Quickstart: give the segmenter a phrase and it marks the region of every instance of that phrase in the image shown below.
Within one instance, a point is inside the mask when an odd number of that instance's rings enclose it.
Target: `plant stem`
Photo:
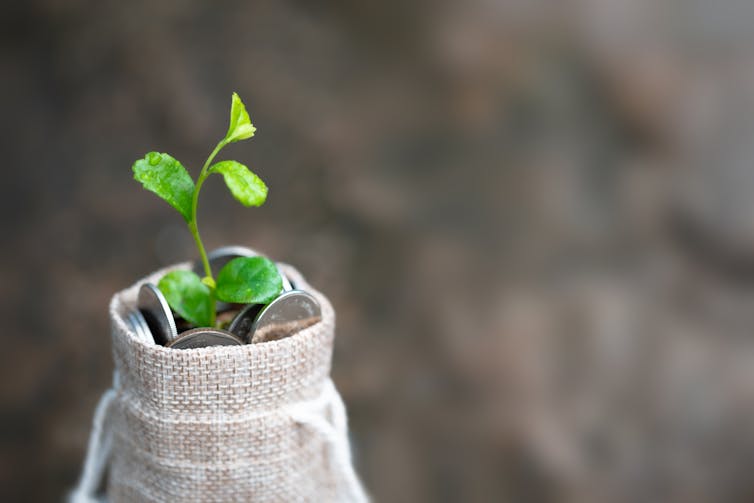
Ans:
[[[214,285],[214,280],[206,251],[199,233],[197,221],[197,212],[199,192],[204,182],[209,175],[209,168],[213,160],[218,153],[226,144],[226,140],[221,140],[206,160],[202,169],[198,177],[193,195],[191,220],[188,222],[188,226],[197,246],[202,262],[206,277],[210,278]],[[214,308],[215,302],[215,288],[210,286],[210,298],[212,307],[210,325],[214,326],[216,317],[216,313]]]

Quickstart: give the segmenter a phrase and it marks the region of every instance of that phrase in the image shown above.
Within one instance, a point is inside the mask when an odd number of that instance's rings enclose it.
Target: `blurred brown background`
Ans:
[[[0,354],[0,500],[5,501],[58,501],[78,476],[94,406],[112,379],[107,307],[111,294],[163,264],[194,258],[193,244],[178,214],[131,179],[131,163],[151,150],[170,152],[194,173],[225,130],[231,91],[240,92],[259,131],[252,141],[234,145],[223,154],[248,164],[271,186],[268,204],[246,211],[228,196],[219,178],[207,184],[200,208],[200,226],[209,248],[232,243],[250,245],[297,266],[332,299],[340,318],[333,376],[349,408],[357,468],[376,501],[393,502],[729,502],[754,500],[754,170],[754,4],[743,1],[572,0],[366,1],[145,2],[52,0],[3,3],[0,33],[1,195],[0,304],[3,333]]]

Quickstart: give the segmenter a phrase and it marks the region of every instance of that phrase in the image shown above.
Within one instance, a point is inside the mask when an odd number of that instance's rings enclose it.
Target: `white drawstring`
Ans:
[[[112,437],[109,423],[107,419],[111,405],[116,395],[116,391],[119,384],[118,375],[115,371],[113,378],[113,387],[105,392],[101,398],[95,412],[84,465],[80,479],[77,485],[69,495],[68,503],[92,503],[104,501],[96,496],[96,492],[100,486],[109,457],[112,444]]]
[[[321,394],[315,401],[295,403],[286,407],[291,418],[298,423],[309,427],[321,435],[329,447],[330,459],[332,464],[331,468],[344,477],[345,493],[341,501],[351,503],[365,503],[370,501],[359,480],[352,463],[347,432],[347,419],[345,406],[331,379],[327,378]],[[323,412],[329,407],[333,422],[328,422]]]

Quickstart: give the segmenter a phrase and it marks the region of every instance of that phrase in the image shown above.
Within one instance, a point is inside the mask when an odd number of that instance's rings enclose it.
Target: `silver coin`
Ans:
[[[293,290],[283,293],[261,310],[254,321],[246,338],[252,343],[262,342],[281,339],[291,335],[320,321],[321,317],[321,308],[317,300],[309,293],[299,290]]]
[[[142,334],[143,329],[139,319],[138,320],[134,313],[139,312],[135,310],[131,310],[125,314],[125,320],[128,327],[131,330],[135,333],[138,339],[143,339]]]
[[[138,308],[146,321],[155,341],[164,345],[169,343],[177,337],[177,331],[174,318],[171,310],[162,292],[153,283],[145,283],[140,288],[137,302]]]
[[[135,310],[130,310],[126,316],[126,320],[138,338],[139,339],[148,344],[155,344],[155,342],[148,325],[144,317],[140,311],[133,309]]]
[[[196,328],[182,333],[174,340],[166,346],[175,349],[184,349],[201,348],[213,346],[224,346],[243,345],[242,340],[231,333],[222,329],[204,328]]]
[[[143,341],[148,344],[153,345],[155,344],[155,340],[151,331],[144,317],[140,311],[136,310],[133,313],[133,317],[140,326],[141,328],[140,330]]]
[[[260,304],[249,304],[244,307],[233,319],[228,327],[229,331],[243,340],[248,340],[247,336],[251,330],[253,323],[260,311],[264,306]]]

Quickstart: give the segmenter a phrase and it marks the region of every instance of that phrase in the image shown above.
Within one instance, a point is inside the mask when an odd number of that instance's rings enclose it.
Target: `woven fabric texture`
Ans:
[[[333,308],[326,297],[310,287],[293,267],[282,266],[297,286],[312,293],[321,304],[323,320],[285,339],[257,344],[177,350],[141,343],[125,322],[124,314],[134,306],[139,286],[145,281],[156,282],[168,269],[159,271],[114,296],[110,306],[114,362],[120,380],[108,418],[113,438],[106,497],[111,501],[294,502],[363,501],[363,493],[353,489],[353,483],[359,484],[351,468],[345,426],[338,429],[332,400],[323,399],[328,389],[340,400],[329,379],[335,320]],[[345,446],[346,453],[335,457],[333,443]],[[333,433],[321,434],[323,428],[333,427]],[[307,419],[320,425],[312,428]]]

